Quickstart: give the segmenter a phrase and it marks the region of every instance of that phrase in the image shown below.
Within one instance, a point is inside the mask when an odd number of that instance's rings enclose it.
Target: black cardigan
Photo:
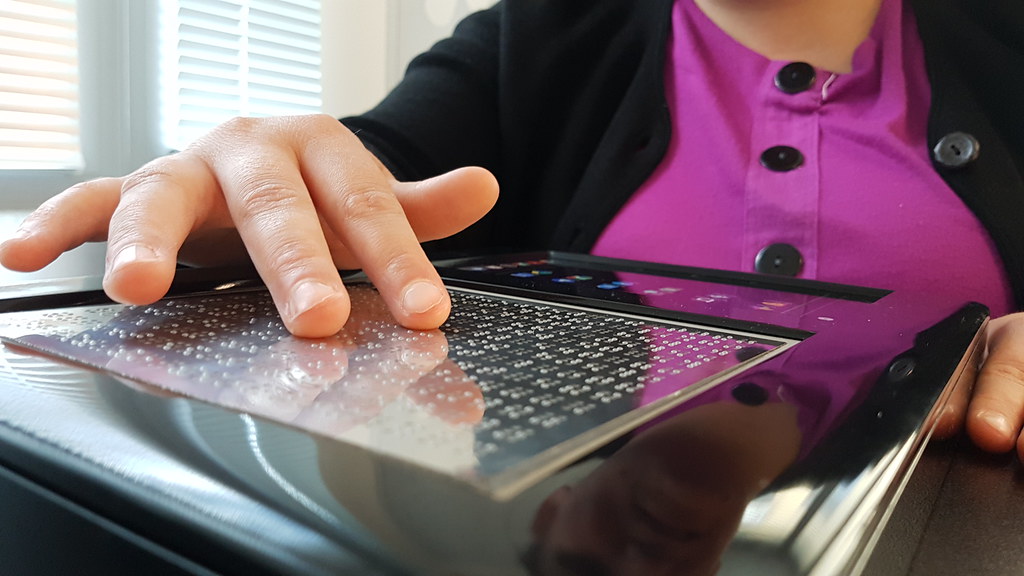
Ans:
[[[663,81],[672,0],[505,0],[491,9],[466,18],[451,36],[411,62],[403,82],[378,106],[362,116],[343,119],[400,179],[420,179],[462,166],[477,165],[491,169],[501,184],[501,196],[496,207],[484,220],[439,248],[588,250],[620,208],[653,171],[667,150],[671,128]],[[1024,40],[1024,0],[911,0],[924,46],[932,93],[928,140],[930,149],[948,132],[967,132],[980,141],[980,156],[967,166],[953,170],[936,164],[936,169],[990,232],[1006,266],[1019,308],[1024,304]]]

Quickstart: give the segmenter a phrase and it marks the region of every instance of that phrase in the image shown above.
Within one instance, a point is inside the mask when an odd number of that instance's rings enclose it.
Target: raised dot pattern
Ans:
[[[16,342],[151,385],[362,444],[460,475],[485,476],[496,474],[582,433],[743,362],[751,349],[771,349],[779,343],[726,332],[453,290],[453,314],[439,331],[411,331],[395,324],[376,292],[367,286],[353,286],[353,318],[337,336],[316,340],[295,338],[285,330],[266,292],[170,299],[143,307],[101,306],[7,315],[5,334],[17,331]],[[457,444],[467,433],[473,437],[466,454],[424,463],[412,451]]]

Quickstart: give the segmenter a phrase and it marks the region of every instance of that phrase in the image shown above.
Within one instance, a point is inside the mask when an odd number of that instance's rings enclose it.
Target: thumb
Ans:
[[[420,242],[444,238],[463,230],[481,218],[494,206],[498,196],[498,183],[494,176],[485,169],[477,167],[464,167],[419,182],[398,182],[393,185],[393,190]]]
[[[1024,422],[1024,314],[1015,314],[990,321],[988,332],[988,355],[981,367],[968,412],[967,431],[974,443],[985,450],[993,452],[1007,452],[1013,448]]]

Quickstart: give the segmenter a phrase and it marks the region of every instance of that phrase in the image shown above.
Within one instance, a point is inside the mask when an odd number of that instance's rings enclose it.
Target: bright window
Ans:
[[[83,164],[80,141],[78,57],[76,5],[74,0],[21,1],[5,0],[0,6],[0,67],[0,169],[79,169]]]
[[[99,2],[89,0],[4,0],[0,5],[0,170],[63,170],[90,174],[120,168],[121,161],[111,157],[120,150],[129,151],[128,166],[138,162],[139,149],[147,150],[144,159],[182,147],[230,117],[311,113],[321,111],[320,0],[160,0],[156,2]],[[89,38],[83,47],[79,37],[83,32]],[[79,63],[88,74],[80,79]]]
[[[257,116],[325,112],[338,117],[363,112],[378,101],[400,77],[409,58],[449,32],[457,19],[490,0],[101,0],[0,0],[0,211],[24,211],[77,182],[97,177],[123,175],[162,154],[181,148],[218,123],[239,115]],[[330,34],[320,35],[321,21]]]
[[[321,108],[320,0],[162,0],[162,92],[163,144],[170,149],[180,149],[215,126],[235,116],[268,116],[319,112]]]

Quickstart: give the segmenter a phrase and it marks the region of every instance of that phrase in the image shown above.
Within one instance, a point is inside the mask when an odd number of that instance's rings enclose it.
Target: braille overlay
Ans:
[[[106,305],[5,315],[4,335],[13,337],[10,326],[17,324],[23,345],[181,395],[258,415],[376,450],[460,477],[490,477],[599,426],[628,417],[640,407],[675,397],[757,357],[784,350],[790,342],[737,332],[647,319],[452,289],[452,315],[439,330],[410,330],[396,324],[376,290],[365,284],[350,285],[353,316],[339,334],[325,339],[298,339],[286,331],[268,293],[262,291],[169,299],[147,306]]]

